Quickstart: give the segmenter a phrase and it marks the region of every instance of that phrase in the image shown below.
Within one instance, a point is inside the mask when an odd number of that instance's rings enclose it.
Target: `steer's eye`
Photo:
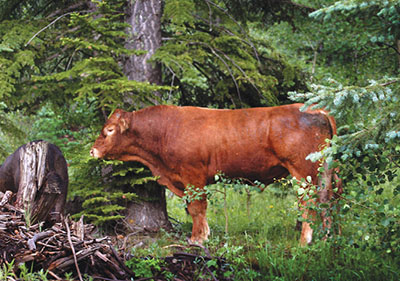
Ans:
[[[114,133],[114,128],[112,127],[108,128],[106,128],[105,131],[106,135],[110,135]]]

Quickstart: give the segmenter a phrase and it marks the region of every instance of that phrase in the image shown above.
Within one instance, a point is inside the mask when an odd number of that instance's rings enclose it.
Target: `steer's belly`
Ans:
[[[227,176],[233,178],[245,178],[253,181],[256,180],[266,184],[271,183],[276,180],[285,177],[289,174],[287,169],[282,164],[274,155],[262,155],[262,153],[254,153],[252,154],[243,154],[238,157],[232,157],[220,158],[219,161],[211,161],[209,168],[209,181],[213,180],[215,174],[221,172]]]

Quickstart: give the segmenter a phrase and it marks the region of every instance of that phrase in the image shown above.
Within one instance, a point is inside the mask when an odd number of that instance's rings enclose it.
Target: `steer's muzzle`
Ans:
[[[90,153],[91,156],[95,158],[99,158],[99,153],[97,149],[95,148],[91,148]]]

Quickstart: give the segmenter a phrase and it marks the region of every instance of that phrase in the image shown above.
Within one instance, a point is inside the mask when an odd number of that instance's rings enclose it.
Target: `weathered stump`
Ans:
[[[0,168],[0,191],[4,192],[9,191],[13,192],[15,197],[13,201],[14,206],[19,209],[24,210],[25,218],[31,223],[42,221],[60,221],[65,204],[68,186],[68,179],[67,164],[61,152],[58,147],[45,141],[33,141],[22,146],[6,159],[4,163]]]
[[[50,173],[47,173],[46,168],[46,162],[48,150],[48,143],[43,141],[40,142],[30,143],[25,146],[20,153],[20,179],[15,206],[24,210],[25,210],[25,216],[30,219],[32,223],[39,221],[45,220],[55,205],[57,199],[61,194],[61,190],[58,184],[54,184]]]

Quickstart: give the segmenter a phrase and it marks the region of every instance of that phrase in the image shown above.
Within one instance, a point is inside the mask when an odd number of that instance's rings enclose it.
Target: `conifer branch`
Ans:
[[[394,46],[386,43],[384,42],[378,42],[376,43],[379,47],[384,46],[388,47],[386,48],[392,49],[398,54],[396,55],[400,55],[400,51]]]
[[[25,45],[25,47],[29,45],[31,41],[35,38],[42,32],[48,28],[52,25],[56,23],[57,21],[66,16],[73,13],[74,12],[70,12],[66,13],[58,17],[49,24],[40,30],[35,34],[31,37]]]
[[[240,100],[240,103],[242,103],[240,91],[239,86],[237,82],[235,77],[234,77],[232,69],[230,67],[226,61],[219,55],[217,53],[210,45],[203,43],[202,44],[207,46],[216,57],[224,64],[228,71],[235,85],[239,100]],[[232,98],[232,102],[236,108],[236,105]],[[199,43],[201,43],[200,41]]]
[[[209,0],[203,0],[208,4],[206,5],[210,4],[212,5],[224,13],[239,27],[242,32],[246,37],[247,40],[248,38],[247,33],[240,24],[240,23],[233,18],[231,14],[230,15],[226,9],[224,9],[215,3]],[[260,63],[260,61],[259,56],[257,50],[254,45],[250,40],[247,41],[243,39],[240,40],[242,40],[251,46],[252,50],[253,49],[255,56]]]

